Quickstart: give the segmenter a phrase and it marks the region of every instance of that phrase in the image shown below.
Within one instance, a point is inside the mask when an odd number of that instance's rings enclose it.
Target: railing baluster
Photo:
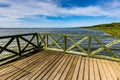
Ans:
[[[39,41],[39,34],[36,33],[36,41],[38,48],[40,44]]]
[[[64,36],[64,52],[66,52],[67,46],[67,36]]]
[[[91,51],[91,37],[89,37],[88,44],[88,57]]]
[[[17,49],[20,57],[22,54],[21,53],[21,49],[20,44],[19,37],[16,37],[16,41]]]
[[[48,41],[49,37],[48,39],[48,34],[46,34],[46,40],[45,49],[49,48],[48,47],[49,41],[48,43],[49,39]]]

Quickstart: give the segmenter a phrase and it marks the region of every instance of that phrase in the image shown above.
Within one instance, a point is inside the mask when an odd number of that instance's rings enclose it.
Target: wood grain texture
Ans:
[[[42,51],[29,57],[15,62],[9,64],[9,66],[3,67],[1,68],[0,66],[0,80],[120,80],[120,66],[118,62],[105,60],[93,58],[78,56],[79,55],[66,54],[61,52],[49,51]]]

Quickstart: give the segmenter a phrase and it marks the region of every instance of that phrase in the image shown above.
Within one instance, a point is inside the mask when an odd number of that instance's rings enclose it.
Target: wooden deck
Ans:
[[[120,66],[117,62],[105,60],[93,58],[83,57],[75,55],[68,54],[64,54],[59,52],[49,51],[42,51],[29,57],[12,63],[5,65],[1,67],[0,68],[0,80],[120,80]]]

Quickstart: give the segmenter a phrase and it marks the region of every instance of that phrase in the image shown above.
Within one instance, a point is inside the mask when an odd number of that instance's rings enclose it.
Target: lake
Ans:
[[[95,34],[100,35],[108,35],[108,34],[103,32],[94,30],[90,30],[78,28],[27,28],[29,29],[25,28],[2,28],[4,29],[0,29],[0,36],[12,35],[19,34],[31,33],[40,32],[54,33],[61,33],[74,34],[82,34],[93,35],[97,35]]]

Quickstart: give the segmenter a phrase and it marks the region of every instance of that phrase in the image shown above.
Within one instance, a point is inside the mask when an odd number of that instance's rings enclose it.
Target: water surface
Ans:
[[[40,32],[54,33],[61,33],[74,34],[81,34],[94,35],[108,35],[108,34],[103,32],[94,30],[90,30],[78,28],[2,28],[4,29],[0,29],[0,36],[12,35],[19,34],[33,33]]]

